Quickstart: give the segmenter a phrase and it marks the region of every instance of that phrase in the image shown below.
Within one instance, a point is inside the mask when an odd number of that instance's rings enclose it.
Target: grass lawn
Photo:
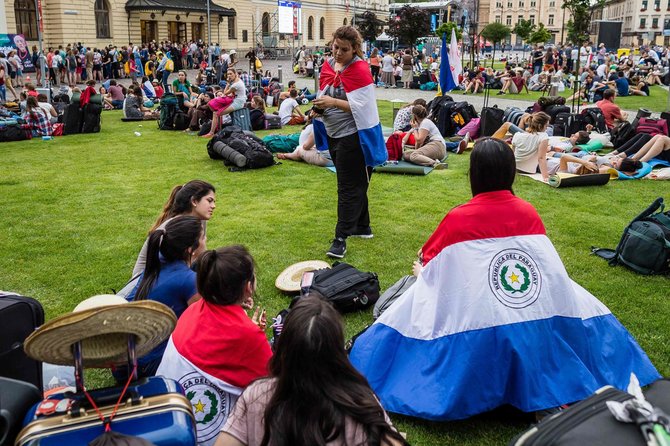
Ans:
[[[217,187],[217,210],[208,225],[208,247],[239,243],[248,246],[258,265],[258,300],[272,316],[289,304],[289,298],[274,288],[275,276],[291,263],[309,259],[324,259],[336,222],[336,176],[327,170],[289,161],[266,169],[231,173],[221,163],[208,159],[203,139],[180,132],[157,131],[156,122],[120,122],[121,112],[104,112],[101,133],[60,137],[52,141],[36,140],[1,144],[2,174],[0,178],[0,254],[1,289],[16,291],[41,300],[49,319],[69,311],[82,299],[122,287],[129,278],[138,252],[150,228],[173,186],[200,177]],[[649,181],[615,181],[603,187],[555,189],[520,176],[515,183],[515,194],[532,203],[538,210],[570,276],[605,303],[638,340],[662,375],[670,376],[670,304],[667,277],[643,277],[621,267],[611,268],[606,262],[589,254],[592,245],[614,248],[626,223],[660,195],[670,199],[668,183]],[[375,174],[369,191],[374,240],[351,239],[346,261],[362,269],[378,273],[383,290],[409,271],[418,250],[449,209],[471,198],[467,176],[469,155],[449,157],[449,169],[423,177]],[[391,417],[413,445],[501,445],[527,426],[523,423],[489,417],[449,423],[433,423],[395,416]],[[350,337],[371,322],[371,311],[346,315],[346,331]],[[110,375],[105,371],[88,372],[88,383],[93,386],[110,384]],[[391,103],[379,102],[383,125],[391,126]]]

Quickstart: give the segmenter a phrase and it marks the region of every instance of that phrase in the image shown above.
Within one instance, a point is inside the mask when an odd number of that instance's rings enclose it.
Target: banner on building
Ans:
[[[24,72],[35,72],[35,68],[32,61],[32,58],[23,34],[0,34],[0,49],[7,57],[11,51],[15,51],[22,63]]]

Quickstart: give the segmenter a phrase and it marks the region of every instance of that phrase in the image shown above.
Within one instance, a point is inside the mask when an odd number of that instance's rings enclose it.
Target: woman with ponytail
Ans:
[[[198,218],[202,223],[203,228],[206,235],[206,222],[211,218],[216,205],[215,188],[210,184],[201,180],[192,180],[183,185],[179,185],[174,187],[167,202],[158,218],[149,231],[150,233],[158,229],[163,229],[166,223],[177,216],[188,215]],[[143,272],[146,262],[148,239],[146,240],[139,254],[134,267],[131,282],[137,279],[137,276]]]
[[[212,445],[239,395],[251,382],[268,374],[267,366],[272,354],[265,333],[265,316],[256,311],[251,319],[244,310],[252,308],[256,285],[254,260],[245,247],[237,245],[206,251],[199,257],[197,272],[197,290],[202,299],[190,306],[179,319],[165,350],[157,375],[177,380],[187,390],[193,404],[197,427],[198,445],[205,446]],[[207,416],[213,412],[217,416]]]
[[[395,446],[408,444],[394,428],[367,381],[350,363],[344,348],[344,332],[341,317],[331,304],[317,295],[308,295],[297,302],[288,315],[276,344],[276,352],[270,362],[270,377],[252,383],[240,397],[223,428],[215,446],[320,445],[342,446],[348,445]]]
[[[205,234],[200,220],[193,216],[179,216],[168,221],[163,228],[152,231],[148,239],[147,248],[147,263],[138,283],[128,296],[126,300],[133,301],[148,299],[163,303],[172,309],[179,318],[188,306],[199,299],[196,287],[196,273],[191,270],[191,265],[205,248]],[[167,340],[138,361],[138,377],[153,376],[160,363]],[[118,382],[124,382],[127,378],[127,367],[118,367],[113,373]]]
[[[541,173],[544,182],[548,181],[548,170],[547,161],[548,143],[549,137],[546,131],[550,121],[550,116],[543,112],[538,112],[531,115],[526,124],[525,132],[519,132],[515,133],[512,139],[512,146],[515,156],[517,170],[523,173]]]

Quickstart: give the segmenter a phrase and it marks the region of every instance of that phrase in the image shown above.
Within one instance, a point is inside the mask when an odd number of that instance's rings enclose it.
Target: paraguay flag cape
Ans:
[[[184,389],[185,395],[191,402],[196,421],[198,445],[209,446],[214,444],[218,435],[240,394],[253,380],[267,375],[267,364],[272,354],[270,347],[262,331],[253,324],[240,305],[223,306],[208,304],[202,299],[188,307],[179,319],[176,329],[171,336],[156,375],[173,379],[179,382]]]
[[[365,159],[366,165],[372,167],[383,164],[387,159],[387,152],[378,113],[375,92],[375,87],[368,64],[363,60],[357,57],[342,71],[335,71],[331,64],[335,62],[333,58],[327,59],[321,68],[319,97],[325,91],[337,87],[342,86],[346,94],[358,131],[358,135]],[[314,120],[315,144],[322,150],[328,150],[328,144],[325,126],[320,117]]]
[[[633,371],[644,386],[659,378],[659,374],[635,340],[605,306],[586,290],[570,279],[537,214],[531,206],[506,191],[480,194],[467,204],[456,208],[448,214],[423,249],[431,257],[414,284],[356,340],[350,356],[351,362],[366,377],[387,411],[433,420],[451,420],[462,419],[508,404],[527,412],[551,408],[584,399],[606,384],[625,390]],[[526,213],[524,218],[507,218],[512,213]],[[430,254],[430,247],[439,245],[440,249]]]

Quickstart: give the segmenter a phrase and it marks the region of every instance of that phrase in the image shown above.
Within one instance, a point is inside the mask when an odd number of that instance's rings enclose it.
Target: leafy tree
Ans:
[[[371,42],[375,41],[378,34],[380,34],[381,30],[380,22],[375,13],[371,11],[365,11],[362,15],[361,19],[356,21],[356,26],[358,30],[361,34],[363,40]]]
[[[521,19],[519,21],[513,29],[512,32],[521,39],[523,44],[522,57],[523,60],[525,57],[525,45],[528,41],[531,35],[535,29],[535,24],[529,20]]]
[[[495,52],[496,44],[498,44],[505,40],[511,33],[511,29],[503,24],[497,22],[493,22],[484,27],[480,35],[485,39],[489,41],[493,44],[492,68],[495,61]]]
[[[543,44],[549,41],[552,37],[552,33],[546,29],[544,23],[539,23],[538,29],[531,33],[530,38],[529,36],[528,42],[534,44]]]
[[[435,34],[441,39],[444,33],[446,33],[447,39],[449,42],[452,34],[452,29],[455,29],[456,39],[461,41],[462,36],[462,32],[456,22],[450,22],[445,22],[439,27],[435,30]]]
[[[401,44],[405,44],[413,48],[419,38],[430,34],[430,19],[428,15],[425,11],[418,8],[407,5],[402,7],[398,12],[397,16],[389,19],[388,26],[388,34],[397,38]]]

